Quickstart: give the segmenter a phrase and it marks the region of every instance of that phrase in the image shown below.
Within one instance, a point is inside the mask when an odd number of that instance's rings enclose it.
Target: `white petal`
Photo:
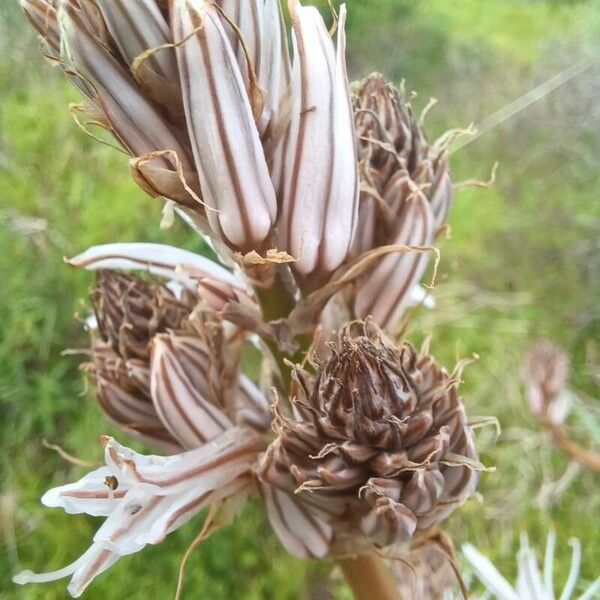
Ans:
[[[556,542],[556,532],[552,530],[548,534],[544,562],[544,571],[543,573],[545,588],[550,591],[554,598],[553,590],[554,588],[553,579],[553,573],[554,557]]]
[[[81,557],[86,559],[80,563],[71,580],[67,588],[71,596],[75,598],[80,597],[93,580],[99,575],[108,569],[117,562],[120,556],[93,543],[87,552]]]
[[[571,597],[576,587],[581,564],[581,543],[575,538],[569,541],[573,549],[571,566],[568,578],[563,591],[560,597],[560,600],[570,600]]]
[[[474,570],[477,576],[488,590],[492,591],[500,600],[521,600],[508,582],[499,572],[489,559],[478,551],[476,548],[469,544],[467,544],[462,547],[463,554]]]
[[[68,591],[72,597],[79,597],[95,576],[99,574],[108,568],[117,561],[119,557],[114,555],[110,552],[96,546],[92,545],[84,554],[71,564],[61,569],[52,572],[37,574],[30,571],[24,571],[20,573],[13,578],[14,583],[21,585],[29,583],[45,583],[55,581],[73,575],[71,582],[68,587]]]
[[[51,489],[44,494],[41,501],[46,507],[60,507],[70,514],[78,514],[83,513],[93,516],[108,516],[130,488],[126,483],[120,484],[114,492],[106,483],[107,477],[114,476],[114,472],[107,467],[102,467],[86,475],[77,482]]]
[[[518,572],[516,590],[521,600],[545,600],[551,598],[552,594],[548,594],[544,587],[543,581],[537,564],[537,560],[534,551],[528,547],[524,547],[519,551],[518,558]]]
[[[240,494],[249,486],[249,480],[245,478],[238,478],[229,484],[211,492],[198,493],[195,488],[178,497],[177,502],[169,506],[151,526],[149,530],[143,531],[136,541],[148,544],[157,544],[162,542],[167,535],[185,524],[204,508],[214,503],[234,495]]]
[[[113,511],[96,533],[93,539],[96,544],[121,556],[127,555],[140,551],[147,544],[143,540],[144,532],[149,531],[153,523],[172,506],[178,503],[180,495],[168,496],[156,496],[136,488],[130,492],[124,500]]]
[[[289,122],[289,99],[291,80],[291,67],[285,27],[282,16],[280,0],[260,0],[263,10],[261,25],[261,46],[260,63],[258,71],[259,84],[266,94],[265,105],[260,123],[261,136],[267,131],[271,148],[277,145],[278,140],[282,137]]]
[[[578,598],[578,600],[593,600],[600,595],[600,576],[586,591],[585,593]]]
[[[195,289],[195,283],[185,272],[186,266],[194,271],[243,289],[246,287],[242,279],[214,262],[200,255],[168,245],[148,243],[113,243],[91,247],[83,253],[69,260],[68,264],[74,267],[92,270],[104,269],[145,270],[152,274],[178,281],[191,289]]]
[[[108,466],[118,470],[124,480],[147,492],[161,496],[179,494],[193,487],[200,493],[212,490],[227,484],[241,474],[250,469],[258,453],[263,449],[264,443],[258,435],[246,428],[235,427],[197,449],[177,455],[164,457],[140,455],[112,440],[106,442],[105,458]]]

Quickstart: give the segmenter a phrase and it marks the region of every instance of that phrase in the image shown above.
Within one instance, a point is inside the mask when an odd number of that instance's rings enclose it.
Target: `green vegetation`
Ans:
[[[456,179],[486,178],[495,160],[500,162],[496,185],[490,190],[471,188],[458,193],[453,213],[451,239],[443,242],[437,311],[418,314],[411,324],[411,340],[433,333],[432,351],[451,366],[456,359],[476,352],[482,358],[466,371],[464,391],[472,414],[497,415],[504,431],[495,444],[493,430],[480,433],[484,462],[498,469],[482,476],[483,504],[473,500],[449,521],[457,545],[468,540],[490,555],[505,573],[514,575],[519,532],[527,530],[534,545],[543,545],[548,527],[555,526],[563,552],[569,537],[580,537],[584,549],[583,580],[595,578],[600,560],[600,492],[592,474],[580,471],[554,506],[542,511],[537,500],[541,487],[563,476],[569,461],[551,447],[526,409],[521,382],[521,357],[536,337],[550,336],[573,354],[574,382],[592,397],[587,407],[598,412],[600,349],[600,70],[597,65],[452,156]],[[82,469],[70,466],[41,444],[44,438],[87,460],[99,459],[98,435],[111,433],[78,373],[79,356],[60,356],[65,349],[87,347],[86,336],[76,315],[86,315],[86,291],[93,277],[64,267],[62,258],[99,242],[141,240],[170,242],[201,252],[203,244],[180,224],[165,232],[158,228],[161,204],[149,199],[130,181],[125,156],[88,139],[71,121],[66,106],[79,99],[57,71],[42,62],[34,38],[10,0],[0,6],[0,438],[2,444],[0,499],[0,599],[63,599],[65,582],[16,589],[9,580],[21,568],[55,569],[71,561],[88,545],[98,521],[41,508],[39,497],[49,487],[81,476]],[[599,56],[600,7],[597,2],[529,2],[514,0],[421,0],[349,0],[351,66],[355,77],[377,69],[419,91],[415,106],[420,109],[431,95],[441,100],[428,120],[432,133],[478,121],[586,55]],[[193,555],[186,580],[187,598],[260,600],[349,598],[327,566],[299,562],[285,555],[256,506],[249,508],[234,526],[215,535]],[[122,561],[94,584],[85,598],[173,598],[180,558],[197,531],[192,523],[162,544]],[[571,556],[557,555],[557,576],[565,578]],[[583,422],[572,422],[585,444],[587,433]]]

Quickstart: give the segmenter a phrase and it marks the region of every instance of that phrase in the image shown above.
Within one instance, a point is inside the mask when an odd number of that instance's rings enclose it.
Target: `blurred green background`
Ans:
[[[476,352],[482,358],[466,371],[464,391],[471,414],[498,416],[503,429],[498,441],[490,430],[479,435],[484,462],[498,469],[482,476],[481,501],[473,500],[451,518],[448,527],[457,545],[469,541],[491,556],[506,574],[514,578],[519,533],[527,531],[533,544],[542,548],[549,526],[558,533],[557,579],[565,579],[570,560],[569,537],[580,537],[584,550],[582,585],[597,576],[600,562],[600,494],[597,477],[576,467],[551,446],[526,408],[521,381],[522,354],[540,336],[552,337],[573,355],[573,382],[585,393],[571,424],[582,443],[599,442],[590,414],[598,418],[600,391],[600,64],[600,6],[599,2],[499,0],[348,0],[350,66],[355,79],[375,69],[419,92],[414,104],[418,111],[433,96],[440,101],[427,120],[430,139],[450,128],[479,122],[560,71],[587,59],[591,66],[575,78],[452,155],[455,180],[486,179],[496,159],[500,163],[496,184],[489,190],[473,188],[458,192],[452,215],[451,238],[443,242],[437,311],[419,314],[412,323],[411,340],[432,332],[434,354],[451,366],[457,358]],[[12,0],[2,0],[0,7],[0,536],[0,598],[49,599],[66,598],[65,582],[17,589],[9,579],[22,568],[56,569],[70,562],[87,547],[98,521],[42,508],[38,499],[47,488],[81,476],[83,470],[70,466],[41,444],[45,438],[90,461],[99,459],[98,435],[111,432],[78,374],[79,357],[60,355],[66,349],[87,347],[80,320],[87,312],[86,293],[93,276],[65,268],[62,259],[98,242],[143,240],[169,242],[200,251],[203,244],[180,224],[165,232],[158,228],[161,206],[145,196],[130,180],[125,155],[91,141],[72,123],[66,105],[79,99],[58,71],[42,60],[36,40]],[[227,599],[305,599],[350,598],[331,565],[296,561],[285,554],[266,524],[258,506],[253,506],[230,528],[215,535],[193,555],[188,571],[184,598]],[[122,560],[90,587],[86,599],[173,598],[180,557],[200,527],[197,522],[171,536],[164,544]],[[548,497],[549,484],[562,479],[565,488],[558,497]]]

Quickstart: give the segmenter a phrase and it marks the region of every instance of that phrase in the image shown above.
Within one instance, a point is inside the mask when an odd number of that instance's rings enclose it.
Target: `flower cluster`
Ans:
[[[293,44],[291,50],[280,0],[19,0],[27,16],[42,37],[45,52],[86,98],[73,112],[106,129],[129,154],[132,177],[149,196],[165,199],[165,224],[176,212],[211,245],[222,263],[170,246],[142,243],[97,245],[69,261],[69,265],[98,272],[91,299],[95,314],[90,362],[82,366],[108,419],[126,433],[164,452],[165,456],[144,456],[103,437],[106,465],[75,483],[49,491],[42,500],[47,505],[107,517],[89,550],[71,566],[48,575],[20,574],[17,582],[42,581],[72,575],[69,591],[77,597],[94,578],[122,556],[156,543],[208,506],[207,533],[231,520],[242,503],[255,491],[262,499],[271,524],[287,550],[298,557],[320,557],[403,543],[437,525],[474,492],[481,467],[458,388],[459,372],[448,374],[427,352],[388,338],[408,305],[423,303],[427,296],[420,286],[437,236],[443,230],[453,197],[445,137],[430,145],[403,94],[375,73],[351,92],[345,62],[345,5],[336,16],[335,42],[317,9],[288,0]],[[243,350],[254,343],[264,353],[263,380],[258,385],[240,371]]]

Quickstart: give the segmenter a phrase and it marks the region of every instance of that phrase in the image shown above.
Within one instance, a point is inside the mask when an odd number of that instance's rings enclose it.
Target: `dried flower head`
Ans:
[[[103,340],[109,344],[123,358],[137,358],[147,360],[150,354],[149,343],[157,333],[180,329],[191,312],[198,299],[191,292],[185,292],[179,300],[168,288],[161,284],[148,282],[138,277],[110,270],[99,270],[96,285],[91,294],[91,299],[96,317],[98,328]]]
[[[259,478],[283,490],[295,490],[299,496],[333,514],[338,541],[358,531],[379,547],[408,540],[418,531],[426,530],[440,522],[473,493],[478,481],[479,464],[473,438],[458,391],[459,378],[448,374],[424,349],[418,354],[407,342],[397,349],[371,321],[345,328],[326,363],[318,366],[315,375],[296,367],[299,397],[293,399],[290,415],[277,411],[275,421],[277,437],[263,457],[259,470]]]

